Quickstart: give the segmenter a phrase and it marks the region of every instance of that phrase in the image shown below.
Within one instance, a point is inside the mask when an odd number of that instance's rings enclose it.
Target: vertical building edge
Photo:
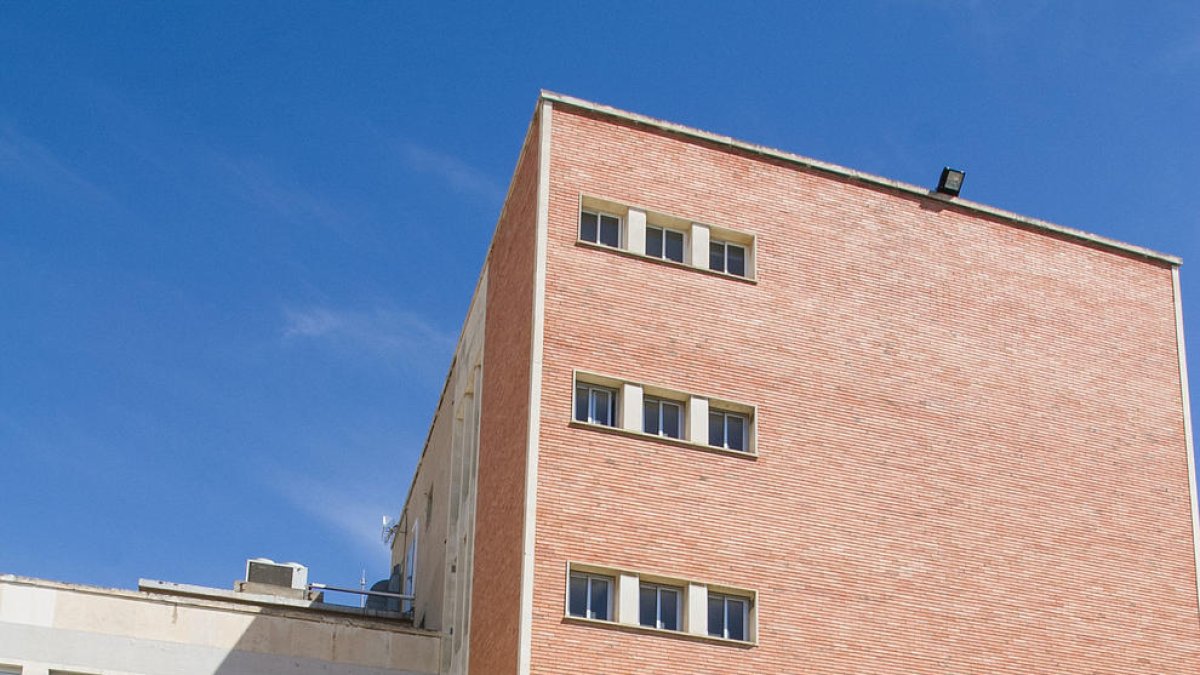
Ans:
[[[539,100],[539,114],[538,177],[535,228],[535,253],[532,316],[528,438],[524,512],[518,658],[518,672],[522,675],[531,672],[533,592],[535,552],[537,483],[540,434],[540,408],[542,392],[542,370],[544,323],[551,142],[552,102],[545,100]]]
[[[1197,606],[1200,610],[1200,510],[1198,504],[1194,447],[1190,406],[1190,396],[1187,366],[1179,267],[1173,265],[1172,274],[1177,340],[1177,349],[1179,361],[1181,394],[1183,413],[1183,419],[1187,460],[1190,503],[1190,512],[1192,524],[1193,552],[1196,574]]]

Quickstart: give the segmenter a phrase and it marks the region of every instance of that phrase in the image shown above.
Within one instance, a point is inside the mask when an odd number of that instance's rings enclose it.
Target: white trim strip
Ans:
[[[537,203],[535,231],[535,243],[530,380],[530,404],[527,436],[528,442],[525,481],[525,503],[524,510],[518,665],[519,675],[528,675],[531,667],[534,573],[536,524],[536,499],[538,472],[544,341],[544,325],[550,172],[551,118],[553,107],[548,100],[540,103],[539,129]]]
[[[950,198],[925,188],[861,172],[834,164],[755,144],[630,112],[565,95],[543,90],[541,100],[559,103],[673,133],[784,161],[811,169],[941,202],[963,209],[1002,219],[1026,227],[1049,232],[1096,246],[1174,265],[1182,265],[1182,260],[1178,257],[1098,235],[959,198]]]
[[[1173,286],[1181,391],[1187,460],[1194,561],[1196,569],[1197,590],[1197,609],[1200,614],[1200,510],[1198,510],[1198,500],[1196,480],[1196,473],[1190,404],[1189,383],[1188,379],[1179,271],[1177,267],[1172,270],[1172,280]]]

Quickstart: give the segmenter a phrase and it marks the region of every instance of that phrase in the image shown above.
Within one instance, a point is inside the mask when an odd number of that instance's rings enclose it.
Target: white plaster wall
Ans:
[[[140,592],[91,588],[7,576],[0,578],[0,665],[21,667],[23,675],[45,675],[52,669],[99,675],[177,675],[254,674],[433,675],[439,672],[440,638],[391,621],[332,614],[320,611],[270,607]]]

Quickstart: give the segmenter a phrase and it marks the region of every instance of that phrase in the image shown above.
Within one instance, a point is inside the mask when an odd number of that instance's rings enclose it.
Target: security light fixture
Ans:
[[[937,192],[954,197],[958,196],[965,176],[965,172],[948,167],[944,167],[941,173],[936,190]]]

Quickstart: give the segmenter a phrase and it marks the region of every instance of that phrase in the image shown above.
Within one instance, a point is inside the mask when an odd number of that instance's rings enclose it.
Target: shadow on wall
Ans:
[[[212,672],[221,675],[292,675],[314,673],[345,675],[437,675],[440,655],[440,637],[412,630],[406,622],[398,624],[396,619],[361,618],[308,610],[278,612],[270,607],[249,622],[236,642]]]

